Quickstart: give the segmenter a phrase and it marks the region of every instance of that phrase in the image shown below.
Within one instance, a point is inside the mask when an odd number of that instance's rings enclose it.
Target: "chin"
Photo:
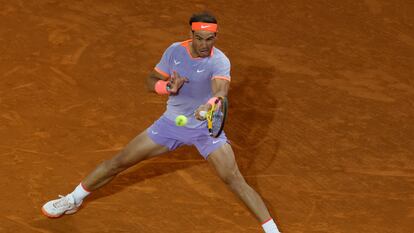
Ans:
[[[211,52],[211,51],[207,52],[203,53],[205,52],[200,52],[197,54],[201,57],[206,57],[210,56]]]

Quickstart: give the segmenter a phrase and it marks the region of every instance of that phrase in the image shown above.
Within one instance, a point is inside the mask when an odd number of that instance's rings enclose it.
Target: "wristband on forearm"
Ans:
[[[169,89],[170,91],[169,81],[160,80],[156,82],[154,89],[156,93],[162,95],[166,95],[170,94],[170,93]]]
[[[219,98],[215,97],[213,97],[209,99],[206,104],[210,104],[212,107],[215,103],[215,101]]]

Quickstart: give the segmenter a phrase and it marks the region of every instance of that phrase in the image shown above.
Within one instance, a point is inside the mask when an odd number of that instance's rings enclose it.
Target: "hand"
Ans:
[[[173,75],[170,80],[169,85],[170,88],[169,91],[172,94],[177,94],[179,90],[183,85],[186,82],[188,82],[188,79],[185,77],[180,76],[176,71],[173,71]]]
[[[195,111],[195,115],[196,119],[202,121],[206,120],[205,114],[203,117],[200,113],[200,112],[205,111],[203,112],[208,112],[211,108],[212,106],[211,105],[207,103],[208,104],[204,104],[198,107],[199,108]]]

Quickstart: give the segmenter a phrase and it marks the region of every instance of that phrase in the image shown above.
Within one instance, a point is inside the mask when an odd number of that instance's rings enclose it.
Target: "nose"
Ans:
[[[203,48],[207,47],[207,43],[206,40],[202,40],[200,44],[202,48]]]

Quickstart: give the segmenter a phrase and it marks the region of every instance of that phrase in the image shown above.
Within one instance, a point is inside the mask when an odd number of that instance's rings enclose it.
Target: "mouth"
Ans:
[[[207,49],[200,49],[199,52],[200,55],[209,55],[209,50]]]

